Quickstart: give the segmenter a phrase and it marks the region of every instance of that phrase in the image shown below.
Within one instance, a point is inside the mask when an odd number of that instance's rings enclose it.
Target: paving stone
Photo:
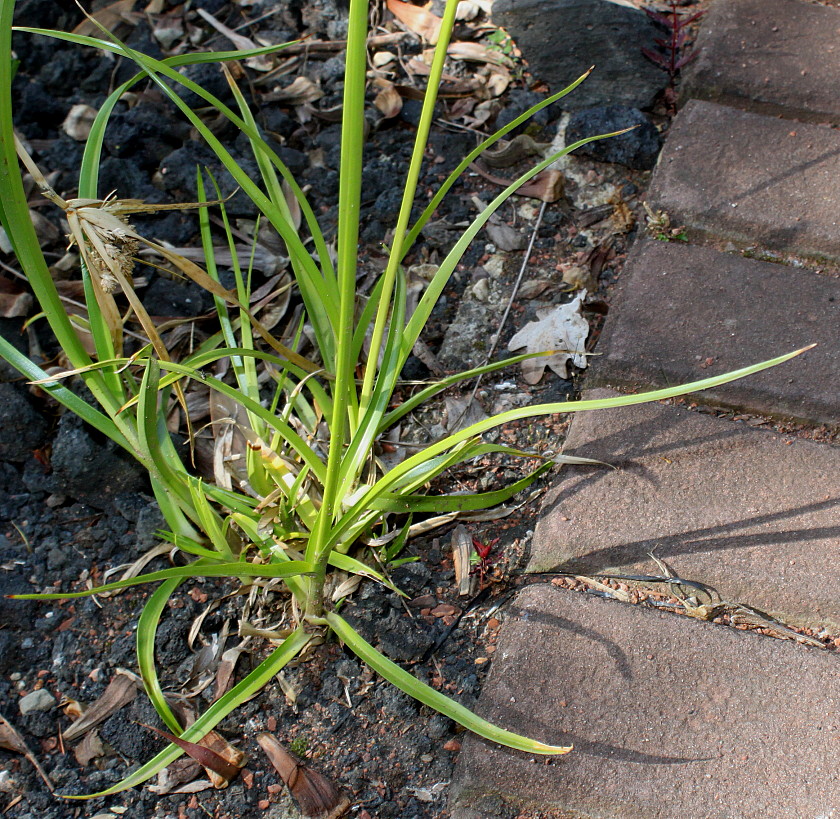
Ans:
[[[508,31],[522,51],[534,76],[546,81],[554,92],[560,91],[594,65],[596,69],[583,84],[561,100],[562,107],[567,110],[614,104],[646,109],[651,106],[657,93],[665,86],[665,74],[644,57],[640,45],[650,45],[663,33],[644,13],[625,2],[608,0],[494,0],[493,21]]]
[[[754,606],[792,624],[840,628],[840,449],[721,419],[678,406],[648,404],[575,415],[563,452],[608,462],[617,468],[564,466],[559,483],[547,493],[533,540],[528,572],[558,569],[586,575],[601,572],[659,574],[649,552],[668,562],[680,577],[714,586],[726,601]],[[584,397],[609,397],[610,391],[593,390]]]
[[[828,127],[786,121],[701,101],[690,101],[675,118],[648,192],[647,201],[670,214],[673,223],[687,225],[691,234],[717,238],[838,263],[840,255],[840,132]]]
[[[840,278],[718,252],[712,248],[650,240],[637,243],[629,257],[621,277],[620,293],[606,323],[598,349],[601,356],[593,360],[588,386],[665,387],[718,375],[815,343],[819,346],[792,361],[747,378],[698,394],[699,401],[767,414],[840,426]]]
[[[680,816],[713,819],[830,819],[840,812],[840,777],[836,753],[840,740],[840,680],[837,657],[793,643],[538,584],[523,591],[509,607],[489,677],[479,702],[480,715],[543,741],[576,746],[572,752],[547,764],[541,758],[505,749],[470,736],[466,737],[452,784],[452,819],[546,815],[517,812],[517,808],[551,806],[565,819],[673,819]]]
[[[840,10],[799,0],[717,0],[704,18],[695,48],[698,57],[685,69],[682,90],[683,98],[705,99],[754,111],[813,121],[840,124],[840,99],[836,92],[840,79]]]

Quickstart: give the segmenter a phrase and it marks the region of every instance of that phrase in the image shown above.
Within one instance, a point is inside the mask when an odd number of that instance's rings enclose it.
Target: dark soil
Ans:
[[[270,731],[349,792],[353,816],[416,819],[445,816],[446,787],[461,743],[456,725],[386,684],[335,643],[327,643],[219,725],[219,731],[248,754],[247,770],[225,790],[161,796],[146,786],[92,802],[65,802],[53,796],[25,757],[0,749],[0,811],[13,819],[55,819],[124,813],[132,817],[276,817],[296,815],[275,771],[253,739],[258,731]],[[26,386],[3,364],[0,396],[0,593],[79,589],[102,582],[106,570],[132,563],[154,546],[163,523],[143,474],[126,456]],[[148,591],[139,587],[107,599],[38,603],[0,599],[0,711],[21,734],[61,795],[88,793],[107,788],[163,747],[164,741],[139,723],[163,727],[142,694],[98,727],[105,753],[82,765],[62,734],[72,722],[61,706],[69,700],[90,704],[101,695],[119,667],[134,670],[135,627]],[[421,558],[394,571],[393,579],[408,595],[408,603],[374,585],[363,584],[342,611],[358,630],[418,677],[469,706],[475,702],[493,655],[498,607],[515,587],[539,501],[533,497],[501,521],[467,524],[471,534],[488,541],[499,537],[486,578],[471,598],[457,596],[448,527],[410,544],[409,553]],[[134,72],[118,60],[52,40],[17,33],[15,43],[20,64],[14,87],[16,126],[61,195],[74,193],[82,147],[59,127],[76,102],[99,107],[110,89]],[[569,297],[561,279],[566,269],[581,264],[590,272],[592,342],[634,227],[600,230],[615,208],[585,201],[608,183],[636,210],[646,174],[586,160],[578,163],[564,199],[547,206],[527,278],[549,280],[548,303]],[[236,186],[155,90],[139,85],[136,98],[118,105],[105,144],[99,190],[158,203],[194,201],[196,163],[215,169],[224,195]],[[191,690],[212,665],[192,673],[197,654],[230,622],[233,635],[220,649],[232,646],[246,599],[223,581],[186,582],[173,599],[159,627],[157,655],[163,686],[173,694]],[[250,95],[260,123],[309,194],[329,233],[337,187],[339,126],[261,101],[261,89]],[[409,101],[394,122],[376,121],[365,151],[363,229],[367,265],[379,270],[381,245],[399,203],[399,179],[409,154],[417,108]],[[248,32],[279,42],[305,31],[323,39],[341,37],[342,4],[326,1],[294,3]],[[211,306],[204,292],[148,268],[142,293],[150,313],[161,318],[202,316]],[[462,300],[495,249],[483,235],[466,254],[424,338],[436,354]],[[464,129],[438,129],[432,135],[429,165],[420,190],[432,192],[476,141]],[[575,393],[575,385],[550,373],[533,389],[509,372],[485,383],[479,397],[489,409],[500,395],[553,401]],[[496,437],[539,453],[559,450],[565,425],[557,418],[505,427]],[[18,23],[70,30],[82,19],[71,0],[20,0]],[[178,246],[197,245],[197,219],[189,210],[136,219],[139,230]],[[454,225],[474,217],[473,196],[488,201],[499,189],[474,174],[453,191],[438,218]],[[449,479],[461,487],[497,488],[522,473],[506,461],[488,461],[467,466]],[[41,321],[25,334],[18,318],[0,320],[0,332],[44,363],[58,353]],[[316,58],[312,73],[328,93],[319,104],[325,109],[339,101],[341,58]],[[193,0],[186,13],[190,25],[203,26],[194,9],[203,8],[232,28],[242,22],[240,6],[217,0]],[[545,93],[523,76],[504,97],[499,124]],[[407,262],[439,259],[457,232],[427,234]],[[143,15],[125,34],[130,45],[158,57],[163,52]],[[39,687],[53,694],[56,705],[22,716],[19,699]],[[226,99],[230,92],[215,67],[195,67],[186,72]],[[517,300],[503,342],[547,301]],[[269,642],[254,639],[236,668],[239,680],[268,653]],[[287,601],[269,591],[257,599],[269,624],[279,620]],[[546,110],[532,135],[551,141],[561,110]],[[232,218],[254,218],[254,208],[240,192],[226,203]],[[220,124],[219,134],[250,169],[242,137]],[[498,285],[510,290],[523,254],[512,251]],[[192,623],[215,601],[220,603],[203,621],[191,649],[187,639]],[[429,377],[425,364],[412,358],[406,377]],[[249,19],[258,19],[271,3],[245,4]],[[40,213],[59,227],[56,210],[33,199]],[[59,230],[48,249],[59,260],[64,250]],[[228,42],[205,32],[204,46],[228,48]],[[194,698],[200,708],[211,702],[212,685]],[[404,58],[420,51],[418,40],[403,43]],[[147,572],[170,565],[163,556],[146,565]],[[516,203],[503,213],[512,222]]]

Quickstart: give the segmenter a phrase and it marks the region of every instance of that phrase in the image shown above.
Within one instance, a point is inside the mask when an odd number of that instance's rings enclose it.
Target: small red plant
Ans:
[[[644,8],[645,13],[668,31],[668,36],[653,38],[660,51],[645,47],[641,48],[643,55],[668,74],[669,82],[667,93],[667,102],[672,105],[675,101],[675,91],[676,79],[679,71],[695,57],[698,52],[682,53],[688,37],[687,27],[705,14],[705,9],[686,16],[681,16],[677,0],[669,0],[670,9],[666,12],[660,12],[650,8]]]
[[[492,553],[493,548],[499,541],[499,537],[485,543],[473,535],[472,540],[473,546],[478,559],[476,564],[469,574],[478,573],[480,585],[483,586],[487,572],[498,559],[498,555],[494,556]]]

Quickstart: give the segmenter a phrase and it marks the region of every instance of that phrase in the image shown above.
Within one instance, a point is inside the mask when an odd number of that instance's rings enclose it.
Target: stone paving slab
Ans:
[[[699,401],[767,414],[840,426],[840,278],[718,252],[712,248],[649,240],[637,243],[627,260],[621,279],[620,293],[606,322],[587,383],[589,387],[606,385],[656,388],[694,381],[753,364],[816,342],[818,346],[793,361],[698,395]]]
[[[563,467],[560,481],[547,494],[533,540],[527,571],[564,570],[584,574],[607,572],[659,574],[649,552],[668,562],[679,576],[714,586],[728,602],[749,604],[792,624],[829,627],[836,634],[840,628],[840,448],[797,439],[675,406],[652,404],[575,415],[563,452],[609,462],[617,469],[575,466]],[[610,391],[594,390],[584,397],[609,396]]]
[[[547,742],[576,745],[574,752],[549,762],[469,737],[465,740],[452,784],[452,819],[529,816],[516,811],[526,806],[553,806],[564,819],[829,819],[840,816],[840,770],[836,764],[840,737],[840,669],[837,656],[795,644],[662,612],[591,597],[541,584],[523,590],[508,609],[490,674],[478,704],[481,715]]]
[[[829,127],[782,120],[693,99],[675,118],[648,191],[647,202],[669,213],[673,224],[688,226],[690,235],[710,237],[840,263],[840,132]]]
[[[840,96],[836,93],[840,82],[840,10],[799,0],[717,0],[704,18],[695,47],[697,58],[685,69],[681,92],[683,97],[709,100],[762,113],[773,114],[818,122],[840,123]]]

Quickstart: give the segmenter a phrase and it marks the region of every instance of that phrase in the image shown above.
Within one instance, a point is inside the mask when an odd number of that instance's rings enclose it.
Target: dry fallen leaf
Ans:
[[[484,420],[488,417],[478,401],[474,398],[456,395],[451,395],[444,398],[447,415],[446,426],[447,432],[452,433]]]
[[[382,114],[385,119],[391,119],[399,114],[402,109],[403,102],[400,94],[393,84],[389,83],[379,91],[373,103]]]
[[[565,187],[565,178],[562,172],[555,169],[547,169],[540,172],[527,182],[519,186],[516,191],[517,195],[533,198],[549,203],[557,201],[563,196]],[[490,182],[503,187],[509,186],[513,180],[507,179],[490,174],[478,162],[473,162],[469,167]]]
[[[85,711],[84,715],[70,726],[63,734],[65,741],[73,741],[95,726],[102,722],[134,699],[138,689],[135,680],[127,675],[118,673],[114,676],[103,694]]]
[[[98,731],[94,729],[87,734],[78,745],[74,748],[73,753],[76,760],[83,767],[89,765],[92,760],[106,755],[106,749],[104,744],[99,736]]]
[[[324,96],[324,92],[311,80],[301,74],[290,85],[284,88],[276,88],[263,96],[263,101],[278,102],[283,102],[289,105],[299,105],[314,102]]]
[[[492,50],[480,43],[464,41],[451,43],[447,49],[447,55],[455,59],[467,61],[478,62],[506,67],[512,67],[513,63],[511,59],[498,50]]]
[[[287,751],[273,735],[266,733],[257,734],[256,739],[288,787],[303,814],[310,819],[337,819],[346,813],[351,804],[348,798],[329,780],[321,774],[305,765],[294,755]]]
[[[143,727],[157,733],[176,745],[206,769],[215,788],[220,789],[226,788],[232,779],[238,775],[246,756],[232,746],[220,735],[213,731],[209,732],[197,744],[177,737],[166,731],[141,723],[137,723]]]
[[[28,315],[30,309],[32,305],[32,295],[25,290],[17,281],[0,276],[0,318],[14,318]]]
[[[73,34],[89,36],[101,36],[101,32],[95,23],[97,22],[109,31],[114,32],[120,24],[129,22],[133,23],[132,14],[135,0],[115,0],[117,1],[103,7],[89,15],[73,29]]]
[[[451,541],[456,584],[458,587],[460,596],[469,596],[472,584],[470,558],[473,547],[471,539],[465,527],[460,523],[452,532]]]
[[[512,351],[526,346],[528,353],[555,351],[552,355],[522,361],[521,367],[525,381],[529,384],[539,383],[547,366],[564,379],[568,378],[568,362],[572,361],[578,367],[585,368],[587,363],[584,353],[585,343],[589,330],[588,322],[581,314],[581,305],[587,291],[581,291],[571,302],[551,308],[537,310],[538,321],[530,322],[512,337],[507,348]]]
[[[398,0],[387,0],[388,10],[404,25],[410,30],[424,38],[430,45],[435,45],[438,41],[442,19],[423,8]]]
[[[81,103],[72,106],[61,126],[63,131],[74,140],[81,142],[86,141],[89,135],[97,113],[96,109],[89,105]]]
[[[30,750],[21,736],[8,720],[7,720],[0,714],[0,748],[14,752],[23,755],[35,768],[51,792],[55,787]]]

